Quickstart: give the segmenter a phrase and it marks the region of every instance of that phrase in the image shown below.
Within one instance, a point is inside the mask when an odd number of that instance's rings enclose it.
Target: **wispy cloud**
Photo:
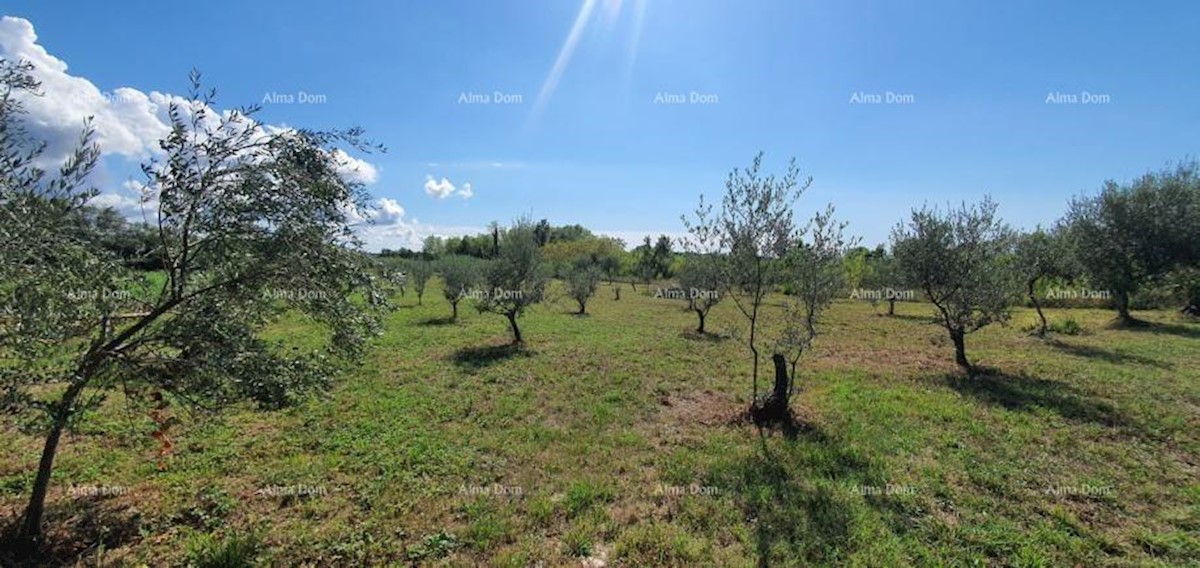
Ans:
[[[553,94],[576,49],[595,6],[596,0],[584,0],[572,27],[559,52],[557,57],[540,90],[530,116],[531,123],[537,120],[547,102]]]
[[[425,165],[430,168],[459,169],[468,169],[472,170],[487,169],[518,169],[527,167],[527,163],[516,161],[457,161],[453,162],[427,162]]]

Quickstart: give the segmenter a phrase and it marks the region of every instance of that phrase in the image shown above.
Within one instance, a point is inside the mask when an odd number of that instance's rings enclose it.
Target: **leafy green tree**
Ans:
[[[597,264],[611,286],[614,282],[615,278],[619,275],[621,267],[622,258],[625,254],[624,247],[624,243],[619,239],[603,239],[604,244],[598,253]]]
[[[547,219],[541,219],[534,228],[535,239],[539,246],[545,247],[550,241],[551,227]]]
[[[883,292],[884,297],[880,298],[888,302],[887,316],[895,316],[895,304],[907,291],[908,284],[903,280],[903,276],[897,268],[897,264],[894,257],[881,245],[869,252],[865,259],[866,265],[862,277],[862,286],[871,289]],[[874,306],[878,300],[872,298],[871,302]]]
[[[596,237],[591,231],[580,225],[576,224],[550,228],[549,236],[549,243],[560,242],[568,242],[589,239]]]
[[[864,247],[858,246],[848,251],[843,260],[844,270],[845,274],[844,277],[847,287],[855,289],[868,285],[867,283],[870,278],[868,272],[870,267],[868,263],[873,251]]]
[[[636,263],[634,267],[634,276],[642,280],[648,285],[653,278],[656,272],[657,263],[653,247],[649,236],[645,236],[643,243],[634,249],[634,254],[636,258]]]
[[[444,283],[442,292],[444,297],[452,305],[452,321],[456,321],[458,316],[458,305],[470,289],[478,285],[480,277],[478,261],[470,257],[460,256],[452,256],[441,260],[440,267]]]
[[[162,159],[145,165],[147,188],[155,198],[158,242],[165,263],[163,284],[151,287],[108,252],[80,241],[69,230],[73,216],[95,192],[84,185],[100,154],[86,126],[79,146],[54,177],[33,166],[45,145],[29,139],[21,127],[22,111],[14,92],[39,90],[26,65],[0,61],[0,348],[13,363],[0,366],[0,405],[6,415],[27,416],[25,425],[46,435],[29,501],[20,522],[18,538],[25,548],[40,545],[45,501],[62,433],[82,420],[116,389],[135,401],[156,397],[204,409],[216,410],[242,398],[275,408],[327,383],[337,362],[360,354],[387,307],[386,295],[353,233],[349,211],[364,209],[367,197],[361,186],[342,177],[334,148],[340,144],[366,150],[358,129],[329,133],[300,130],[267,131],[252,119],[253,108],[221,113],[211,111],[212,93],[201,97],[198,74],[194,73],[191,100],[169,105],[170,132],[161,143]],[[291,309],[308,314],[328,332],[325,344],[314,350],[286,349],[261,337],[263,327]]]
[[[568,275],[567,282],[568,295],[579,305],[578,315],[586,314],[586,305],[588,301],[595,293],[601,280],[602,274],[600,267],[589,258],[577,259]]]
[[[1037,333],[1038,337],[1044,337],[1048,330],[1048,323],[1037,295],[1037,284],[1044,279],[1052,278],[1071,279],[1075,272],[1070,249],[1067,242],[1059,232],[1048,232],[1039,227],[1032,232],[1020,235],[1016,244],[1016,268],[1020,271],[1026,295],[1038,314],[1040,323]]]
[[[542,266],[541,249],[537,244],[532,223],[526,219],[522,219],[501,235],[497,257],[489,262],[485,268],[483,281],[487,289],[487,295],[475,305],[480,311],[501,314],[507,318],[512,332],[514,345],[523,343],[523,338],[517,320],[529,307],[543,299],[548,278]]]
[[[442,237],[431,235],[426,237],[423,241],[422,251],[427,259],[436,259],[446,254],[447,247],[446,242]]]
[[[1173,271],[1166,279],[1166,286],[1182,300],[1184,307],[1179,310],[1182,314],[1200,318],[1200,267],[1192,266],[1186,266]]]
[[[997,204],[988,196],[978,205],[962,205],[959,209],[943,212],[927,206],[912,212],[909,222],[897,224],[892,233],[893,251],[901,277],[921,289],[936,308],[942,325],[947,331],[955,347],[955,362],[970,374],[975,374],[978,369],[968,361],[965,348],[965,336],[994,322],[1007,322],[1019,286],[1012,262],[1014,232],[996,216]]]
[[[784,281],[793,292],[785,299],[781,332],[776,341],[772,351],[775,374],[773,389],[764,406],[769,416],[781,416],[788,411],[790,399],[795,393],[796,368],[800,358],[811,346],[818,334],[818,326],[822,315],[844,288],[843,260],[849,246],[853,243],[844,237],[845,224],[833,222],[834,209],[830,205],[825,211],[814,216],[804,234],[804,241],[790,252],[783,262]]]
[[[1105,287],[1114,293],[1120,323],[1138,324],[1130,313],[1130,297],[1146,284],[1163,278],[1178,266],[1195,266],[1200,260],[1200,163],[1191,159],[1160,171],[1149,173],[1125,185],[1109,180],[1096,196],[1082,196],[1070,202],[1065,222],[1075,255],[1087,275],[1091,285]]]
[[[129,267],[144,270],[163,269],[164,260],[156,246],[158,236],[156,230],[144,223],[130,223],[115,209],[86,205],[73,211],[71,228],[74,237],[95,247],[102,248],[113,254]]]
[[[789,276],[784,263],[798,245],[801,233],[794,223],[793,203],[811,183],[811,178],[799,182],[799,171],[793,159],[782,177],[760,174],[762,157],[760,152],[747,170],[734,169],[727,178],[720,208],[714,213],[713,204],[706,204],[702,195],[693,219],[681,218],[689,234],[686,245],[692,253],[720,253],[721,280],[726,292],[747,321],[746,341],[752,355],[753,411],[776,412],[786,402],[769,396],[759,400],[758,380],[762,341],[760,323],[763,318],[765,298],[775,287],[795,278]],[[777,377],[790,377],[787,358],[784,353],[772,352]],[[767,344],[777,348],[788,342],[772,341]],[[776,325],[766,328],[783,329]]]
[[[651,258],[650,262],[653,275],[658,278],[668,278],[672,275],[671,270],[672,262],[674,257],[671,240],[667,235],[660,235],[655,244],[651,253]]]
[[[407,282],[410,282],[418,298],[418,305],[422,305],[424,293],[428,283],[434,272],[434,267],[431,261],[421,260],[415,260],[409,264],[409,271],[407,275]]]
[[[688,309],[696,313],[698,320],[697,333],[706,334],[706,319],[711,309],[719,303],[726,289],[720,264],[720,259],[713,254],[695,254],[688,256],[677,275],[678,283],[687,295],[688,301]]]

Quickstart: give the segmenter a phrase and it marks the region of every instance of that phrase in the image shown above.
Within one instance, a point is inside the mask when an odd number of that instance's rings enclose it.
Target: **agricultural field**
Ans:
[[[1017,309],[1009,326],[991,326],[967,338],[972,356],[986,372],[969,378],[954,365],[951,346],[929,303],[899,302],[894,317],[867,302],[838,300],[829,311],[821,333],[798,373],[792,426],[760,428],[748,420],[750,363],[742,340],[730,333],[740,317],[730,302],[714,307],[704,336],[682,301],[654,298],[656,286],[622,287],[619,301],[604,283],[581,317],[555,280],[546,301],[522,317],[525,346],[512,347],[504,318],[465,307],[454,324],[435,278],[419,306],[410,290],[358,365],[336,376],[332,390],[288,409],[267,412],[241,407],[211,416],[171,407],[181,420],[168,431],[175,447],[161,456],[155,420],[129,411],[114,395],[60,447],[45,523],[59,559],[84,565],[362,565],[366,564],[695,566],[814,565],[1178,566],[1200,563],[1200,328],[1168,311],[1134,312],[1148,327],[1113,329],[1111,310],[1047,309],[1052,325],[1074,332],[1032,336],[1033,310]],[[0,516],[16,516],[28,493],[41,438],[7,431],[0,442]],[[296,315],[269,329],[270,336],[295,345],[317,340],[317,327]]]
[[[0,11],[0,568],[513,567],[1200,567],[1200,168],[1196,97],[1198,3],[1141,4],[604,0],[460,2],[325,2],[79,3],[8,0]]]

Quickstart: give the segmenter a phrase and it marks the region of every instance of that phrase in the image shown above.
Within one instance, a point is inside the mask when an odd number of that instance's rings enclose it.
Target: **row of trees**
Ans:
[[[761,153],[747,170],[731,172],[718,208],[702,200],[691,218],[682,218],[691,238],[686,243],[693,254],[678,276],[683,289],[723,288],[744,318],[745,341],[752,358],[753,411],[775,419],[785,414],[795,387],[795,366],[816,337],[821,313],[849,284],[920,290],[955,347],[955,361],[970,375],[979,371],[966,354],[966,335],[994,323],[1009,321],[1012,306],[1027,298],[1039,315],[1038,335],[1046,335],[1047,323],[1039,298],[1039,286],[1047,280],[1081,283],[1113,291],[1119,323],[1137,325],[1130,312],[1130,297],[1147,285],[1170,285],[1186,299],[1185,313],[1200,313],[1200,169],[1194,159],[1123,184],[1108,181],[1098,195],[1073,198],[1064,217],[1052,229],[1018,233],[1000,219],[993,199],[949,209],[922,206],[892,230],[890,250],[858,248],[842,236],[843,225],[833,222],[831,207],[816,215],[805,227],[798,230],[791,205],[812,181],[800,179],[794,161],[780,177],[761,173]],[[759,397],[759,361],[768,354],[774,368],[774,388]],[[707,311],[720,297],[688,295],[690,309],[696,310],[702,331]],[[765,296],[776,289],[787,292],[782,310],[763,310]],[[899,295],[889,295],[889,315]]]
[[[752,356],[754,410],[769,418],[783,415],[794,392],[797,361],[816,339],[821,313],[852,284],[918,290],[950,337],[956,362],[970,375],[980,371],[967,357],[966,338],[976,330],[1011,319],[1011,307],[1026,299],[1039,315],[1038,336],[1047,334],[1048,325],[1038,289],[1046,280],[1104,286],[1112,290],[1120,323],[1133,323],[1128,298],[1146,283],[1181,281],[1189,303],[1185,311],[1196,311],[1195,277],[1200,247],[1200,188],[1195,161],[1147,175],[1127,185],[1106,184],[1100,195],[1073,199],[1067,215],[1050,230],[1039,228],[1022,235],[997,216],[998,204],[990,198],[948,210],[923,205],[892,230],[890,249],[854,247],[828,207],[802,227],[796,225],[792,205],[812,181],[800,179],[794,161],[782,176],[761,173],[761,154],[748,169],[732,171],[718,209],[702,200],[692,217],[682,219],[690,237],[684,241],[687,252],[677,258],[665,236],[652,246],[649,238],[633,251],[635,273],[644,281],[674,276],[698,322],[697,331],[704,334],[707,314],[723,298],[729,297],[745,320],[742,335]],[[527,298],[540,300],[545,287],[542,255],[552,257],[553,274],[562,278],[581,315],[604,275],[611,279],[619,264],[620,242],[592,237],[543,245],[525,220],[509,231],[497,231],[498,255],[491,263],[498,275],[482,279],[490,287],[521,288],[535,272],[538,293]],[[447,277],[447,299],[469,280],[466,262],[456,258],[443,272]],[[532,301],[498,309],[482,301],[479,309],[507,314],[517,343],[521,337],[515,320]],[[762,357],[770,358],[775,373],[772,388],[759,396],[759,368]],[[783,310],[763,309],[768,294],[785,291]],[[413,273],[424,281],[432,270],[415,268]],[[898,295],[886,297],[891,315]]]

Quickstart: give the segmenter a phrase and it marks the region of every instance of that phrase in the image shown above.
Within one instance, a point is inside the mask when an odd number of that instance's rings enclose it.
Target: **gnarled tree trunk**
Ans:
[[[34,550],[39,546],[42,535],[42,520],[55,457],[61,436],[72,413],[77,398],[87,383],[86,375],[73,381],[64,394],[54,412],[53,423],[45,441],[29,502],[23,515],[23,521],[19,536],[22,545],[30,547],[29,550]]]
[[[1128,291],[1122,290],[1116,291],[1116,305],[1119,319],[1122,324],[1131,324],[1137,321],[1132,316],[1129,310],[1129,304],[1130,304]]]
[[[966,371],[969,375],[973,375],[975,370],[967,358],[965,351],[965,332],[961,329],[950,329],[950,335],[955,347],[955,355],[956,363]]]
[[[784,355],[776,353],[771,356],[775,372],[772,391],[762,406],[761,410],[766,417],[775,418],[785,416],[789,407],[789,398],[790,375],[788,371],[788,364]]]
[[[1040,303],[1037,299],[1035,292],[1035,288],[1036,280],[1029,280],[1027,288],[1028,296],[1036,311],[1040,320],[1040,326],[1038,334],[1039,337],[1043,337],[1046,335],[1048,328],[1047,320],[1044,314]]]
[[[517,322],[516,312],[509,312],[506,314],[513,334],[513,344],[521,344],[523,341]]]

